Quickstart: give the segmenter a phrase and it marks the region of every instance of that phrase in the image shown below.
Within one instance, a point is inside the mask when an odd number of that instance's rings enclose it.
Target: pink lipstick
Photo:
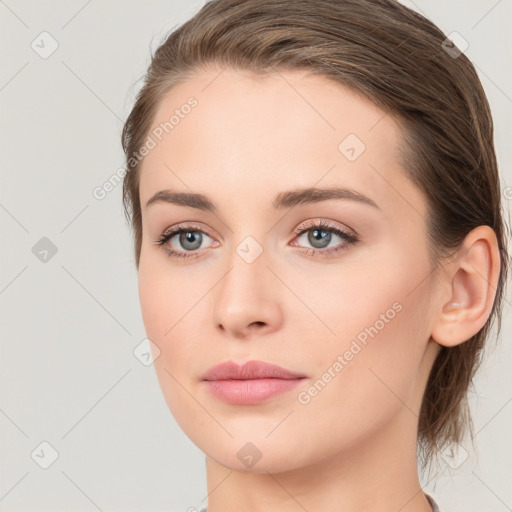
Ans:
[[[289,371],[279,366],[261,361],[251,360],[242,365],[238,365],[230,360],[210,368],[203,376],[202,380],[207,386],[210,392],[219,399],[230,404],[243,405],[255,405],[277,395],[291,390],[306,378],[305,375]]]

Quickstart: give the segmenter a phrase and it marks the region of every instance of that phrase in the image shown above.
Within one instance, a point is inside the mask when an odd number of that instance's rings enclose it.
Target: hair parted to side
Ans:
[[[434,265],[458,248],[469,231],[480,225],[489,225],[497,235],[501,258],[500,276],[490,317],[482,329],[469,340],[451,348],[442,347],[432,369],[421,406],[418,430],[418,447],[424,468],[447,443],[462,441],[467,428],[473,437],[473,429],[466,395],[480,362],[484,345],[495,319],[500,334],[502,309],[509,263],[506,240],[506,225],[502,219],[500,185],[493,141],[493,123],[487,99],[474,67],[463,53],[455,59],[441,46],[446,37],[440,29],[421,15],[393,0],[211,0],[193,17],[171,33],[155,52],[134,106],[123,128],[122,139],[128,171],[123,182],[123,202],[127,219],[132,224],[136,265],[138,270],[142,237],[141,207],[139,194],[140,162],[134,158],[147,137],[162,98],[177,84],[210,65],[266,74],[275,70],[300,69],[329,78],[363,94],[399,122],[403,130],[403,163],[408,175],[425,195],[428,203],[428,239]]]

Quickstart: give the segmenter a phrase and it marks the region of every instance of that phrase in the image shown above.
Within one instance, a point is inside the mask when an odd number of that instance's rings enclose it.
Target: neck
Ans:
[[[260,473],[232,470],[207,457],[206,462],[208,493],[208,512],[295,512],[304,511],[327,512],[397,512],[433,512],[419,484],[416,456],[416,433],[417,417],[405,406],[391,423],[370,438],[362,439],[355,445],[313,465],[277,473],[266,472]]]

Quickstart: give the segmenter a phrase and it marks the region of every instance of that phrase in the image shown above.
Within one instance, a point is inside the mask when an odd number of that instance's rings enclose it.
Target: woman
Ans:
[[[444,447],[457,445],[470,427],[466,396],[493,319],[500,319],[508,262],[490,110],[472,63],[426,18],[392,0],[213,0],[169,36],[155,52],[143,87],[122,131],[128,171],[124,183],[124,205],[132,223],[143,321],[153,349],[155,367],[167,404],[181,428],[206,455],[209,512],[243,511],[437,511],[435,500],[420,489],[417,462],[424,470]]]

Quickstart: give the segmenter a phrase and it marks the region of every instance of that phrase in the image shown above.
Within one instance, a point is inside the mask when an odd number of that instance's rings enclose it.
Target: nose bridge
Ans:
[[[229,306],[231,310],[235,311],[236,305],[247,307],[245,303],[247,300],[254,302],[259,300],[264,297],[268,289],[266,282],[268,270],[266,266],[268,258],[263,246],[252,237],[248,237],[234,247],[228,256],[226,256],[228,265],[229,272],[224,277],[219,286],[223,296],[218,299],[226,298],[230,301],[233,300],[236,304]]]
[[[267,267],[269,260],[269,255],[262,245],[252,236],[246,236],[241,242],[233,246],[232,251],[226,256],[228,271],[220,281],[214,301],[214,318],[217,325],[222,325],[225,329],[233,331],[242,331],[248,326],[257,322],[272,325],[278,321],[279,312],[278,295],[270,281],[276,279]]]

